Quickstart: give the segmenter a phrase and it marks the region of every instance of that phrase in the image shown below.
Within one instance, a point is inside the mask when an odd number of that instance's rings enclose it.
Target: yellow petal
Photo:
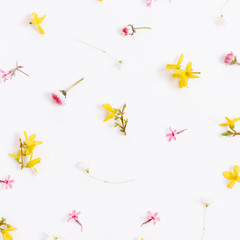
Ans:
[[[237,177],[236,180],[238,182],[240,182],[240,177]]]
[[[102,105],[104,106],[103,107],[108,111],[113,113],[114,112],[115,112],[111,105],[107,103]]]
[[[189,73],[188,77],[191,78],[200,78],[200,77],[192,73]]]
[[[28,136],[26,132],[25,130],[23,133],[25,137],[26,142],[28,138]]]
[[[223,171],[223,176],[229,180],[234,180],[235,178],[235,176],[232,172],[226,171],[224,173]]]
[[[219,124],[219,126],[224,126],[222,127],[228,126],[228,123],[222,123],[224,124]]]
[[[38,18],[38,24],[41,24],[45,18],[47,16],[45,15],[42,17]]]
[[[189,81],[185,79],[184,81],[183,79],[179,81],[179,86],[180,88],[187,87],[188,82]]]
[[[115,113],[112,113],[110,112],[107,118],[104,119],[104,121],[107,121],[111,119],[115,116]]]
[[[233,121],[234,123],[240,120],[240,118],[234,118]]]
[[[33,11],[32,15],[36,21],[37,19],[38,21],[38,14],[34,12]]]
[[[35,159],[29,162],[26,167],[30,168],[36,165],[37,164],[39,164],[41,162],[41,158],[36,158],[38,159]]]
[[[38,21],[35,19],[31,19],[30,22],[31,23],[34,25],[38,25]]]
[[[233,169],[234,174],[237,176],[238,176],[240,171],[240,167],[236,165],[235,165]]]
[[[14,231],[18,229],[12,226],[9,226],[7,230],[8,231]]]
[[[34,144],[39,145],[43,144],[43,141],[34,141]]]
[[[181,54],[178,60],[177,64],[179,67],[182,62],[184,56],[185,55]]]
[[[192,62],[189,62],[186,67],[186,71],[187,73],[191,73],[192,69]]]
[[[39,24],[38,27],[40,34],[45,34],[44,30],[43,29]]]
[[[233,185],[234,186],[236,182],[237,181],[233,180],[226,186],[231,189],[232,189]]]
[[[27,145],[31,145],[36,137],[36,134],[32,134],[28,139],[27,141]]]
[[[176,69],[175,71],[174,69],[174,74],[185,75],[186,71],[181,69]]]
[[[166,66],[166,70],[169,70],[174,69],[178,67],[176,64],[169,64]]]

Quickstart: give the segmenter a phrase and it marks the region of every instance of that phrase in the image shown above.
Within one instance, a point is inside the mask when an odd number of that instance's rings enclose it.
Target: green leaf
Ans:
[[[228,131],[221,134],[223,136],[231,136],[233,133],[230,131]]]

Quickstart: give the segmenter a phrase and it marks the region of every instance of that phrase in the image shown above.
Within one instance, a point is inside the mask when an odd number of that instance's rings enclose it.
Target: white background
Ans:
[[[146,240],[201,239],[203,208],[200,198],[209,195],[216,200],[208,210],[205,240],[224,240],[239,237],[240,185],[236,184],[232,190],[226,189],[227,182],[221,172],[231,170],[235,164],[240,164],[239,144],[240,137],[228,138],[219,135],[225,130],[217,125],[225,121],[224,117],[239,117],[240,87],[240,66],[228,66],[223,63],[224,54],[233,51],[240,57],[240,28],[239,1],[230,1],[224,10],[225,23],[221,25],[215,23],[224,1],[216,0],[160,0],[154,1],[151,8],[147,7],[144,0],[105,0],[101,2],[94,0],[70,0],[66,1],[48,0],[11,0],[1,2],[0,15],[1,36],[0,41],[0,67],[5,70],[10,70],[18,59],[30,77],[18,73],[14,79],[0,86],[0,108],[1,112],[0,139],[0,178],[4,178],[10,173],[15,180],[14,188],[8,191],[0,190],[1,201],[0,212],[18,230],[13,233],[14,239],[27,240],[45,240],[47,233],[63,237],[69,240],[81,239],[88,240],[138,240],[142,237]],[[43,159],[37,167],[39,173],[37,177],[30,169],[20,170],[16,162],[8,156],[9,152],[14,153],[17,149],[23,130],[37,134],[37,140],[43,140],[44,144],[37,147],[35,156]],[[181,53],[185,54],[183,66],[192,60],[194,71],[201,71],[201,79],[189,79],[189,88],[179,89],[178,83],[164,67],[169,63],[175,63]],[[104,103],[111,103],[115,108],[127,103],[127,116],[129,120],[126,137],[113,127],[113,121],[103,122],[107,112],[100,106]],[[66,107],[58,106],[51,101],[49,93],[53,90],[64,89],[84,76],[85,80],[69,93]],[[136,182],[120,185],[108,185],[91,179],[82,173],[78,165],[90,161],[90,169],[95,176],[114,181],[135,178]],[[41,35],[28,23],[33,11],[47,16],[41,25],[47,34]],[[152,27],[152,30],[140,30],[132,37],[123,37],[120,29],[127,24]],[[121,67],[111,58],[75,40],[80,39],[106,50],[124,62]],[[140,228],[148,210],[159,212],[161,222],[154,227],[151,223]],[[84,228],[82,234],[78,225],[73,222],[67,223],[67,213],[74,209],[81,211],[79,218]],[[176,142],[169,143],[165,136],[170,126],[178,130],[189,129],[178,137]],[[240,129],[239,123],[235,126]]]

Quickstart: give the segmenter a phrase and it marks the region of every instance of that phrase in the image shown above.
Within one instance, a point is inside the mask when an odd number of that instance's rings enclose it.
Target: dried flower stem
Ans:
[[[75,220],[76,223],[80,225],[81,229],[81,233],[83,231],[83,227],[81,223],[80,224],[79,220]]]
[[[151,31],[151,28],[149,27],[134,27],[134,29],[150,29]]]
[[[150,219],[142,223],[140,227],[141,227],[146,224],[152,221],[152,219]]]
[[[188,129],[184,129],[178,132],[177,133],[177,134],[181,134],[183,132],[187,130]]]
[[[120,60],[110,54],[106,51],[102,49],[96,47],[86,42],[81,40],[76,40],[88,46],[101,52],[107,55],[115,60],[116,60],[120,63],[122,63],[122,60]]]
[[[82,78],[76,82],[68,88],[64,91],[67,92],[79,83],[85,79],[83,78]]]
[[[223,11],[225,7],[230,1],[231,0],[226,0],[222,6],[221,11],[220,19],[224,18],[223,17]]]
[[[21,153],[20,152],[21,156],[20,154],[21,158],[21,169],[25,168],[24,167],[23,154],[23,146],[21,138],[19,139],[20,143],[20,147]]]
[[[15,70],[17,70],[29,77],[30,77],[30,76],[18,68]]]
[[[204,238],[206,227],[206,218],[207,206],[205,206],[204,209],[203,225],[202,235],[201,240],[205,239]]]
[[[89,170],[85,170],[85,171],[89,176],[90,177],[93,179],[97,180],[104,183],[113,184],[119,184],[131,182],[135,181],[135,179],[131,179],[123,181],[116,182],[104,180],[100,178],[98,178],[94,176],[89,173]]]
[[[121,126],[118,122],[115,122],[115,127],[120,127],[120,131],[124,133],[125,136],[126,134],[126,128],[128,123],[128,119],[124,119],[124,117],[125,111],[124,113],[126,106],[126,104],[124,104],[122,110],[120,109],[115,109],[115,118],[113,119],[118,120],[122,121],[121,122]]]

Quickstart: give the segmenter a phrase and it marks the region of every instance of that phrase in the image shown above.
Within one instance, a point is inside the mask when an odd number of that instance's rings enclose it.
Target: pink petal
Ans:
[[[156,223],[155,219],[154,221],[153,219],[153,225],[157,224]]]
[[[156,221],[160,221],[160,218],[158,217],[155,218]]]
[[[176,141],[176,137],[174,136],[171,138]]]
[[[158,214],[158,212],[157,212],[152,216],[156,217]]]

